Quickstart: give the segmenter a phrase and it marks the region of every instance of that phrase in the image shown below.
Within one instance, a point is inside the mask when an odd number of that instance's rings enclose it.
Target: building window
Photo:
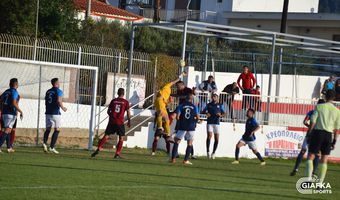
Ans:
[[[339,41],[340,43],[340,35],[333,35],[333,40],[335,41]]]

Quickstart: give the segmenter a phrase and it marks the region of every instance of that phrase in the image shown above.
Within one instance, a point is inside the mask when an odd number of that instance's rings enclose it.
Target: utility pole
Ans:
[[[154,7],[154,13],[153,22],[155,23],[159,23],[160,21],[160,0],[155,0]]]
[[[85,19],[88,19],[91,15],[91,0],[87,0],[87,7],[86,8]]]
[[[288,14],[289,0],[284,0],[282,15],[281,22],[281,27],[280,32],[282,33],[286,33],[287,29],[287,20]],[[276,96],[279,96],[280,94],[280,85],[282,69],[283,55],[283,49],[281,46],[279,54],[279,67],[277,79],[276,88]]]
[[[282,33],[286,33],[287,24],[288,8],[289,4],[289,0],[284,0],[283,11],[282,10],[281,26],[280,32]]]

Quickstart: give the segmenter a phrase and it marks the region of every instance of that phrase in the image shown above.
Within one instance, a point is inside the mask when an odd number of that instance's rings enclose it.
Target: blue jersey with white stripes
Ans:
[[[190,102],[184,102],[177,107],[177,111],[176,111],[179,116],[178,125],[177,125],[178,130],[190,131],[194,131],[196,127],[197,120],[196,117],[198,113],[198,109],[197,106],[196,106]]]
[[[60,106],[58,100],[59,97],[62,97],[63,93],[60,89],[56,87],[53,87],[47,91],[45,97],[45,102],[46,110],[45,114],[52,115],[59,115],[61,114],[60,110]]]
[[[13,104],[13,100],[19,101],[19,95],[16,89],[14,88],[9,88],[1,95],[1,99],[3,104],[2,110],[2,114],[18,115],[17,114],[17,110],[14,106]]]

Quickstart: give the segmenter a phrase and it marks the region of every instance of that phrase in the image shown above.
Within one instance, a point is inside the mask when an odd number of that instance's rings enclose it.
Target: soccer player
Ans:
[[[236,146],[235,153],[235,161],[232,162],[232,164],[239,164],[239,152],[241,147],[247,145],[253,152],[261,162],[261,165],[265,165],[266,164],[260,153],[257,150],[256,144],[255,139],[256,141],[255,132],[257,131],[261,128],[260,127],[255,118],[254,119],[255,111],[254,109],[248,109],[247,112],[247,118],[248,118],[246,122],[245,132],[242,137],[239,141]]]
[[[303,157],[306,152],[308,148],[308,138],[306,134],[306,138],[305,136],[301,149],[301,150],[297,157],[293,171],[289,174],[292,176],[295,176],[298,171],[299,167],[300,163],[301,164]],[[305,126],[309,128],[310,126],[310,119],[314,112],[314,110],[312,110],[308,112],[303,122]],[[313,175],[316,175],[316,172],[319,161],[319,155],[316,155],[313,161]],[[318,103],[317,104],[325,103],[326,102],[322,99],[319,99]]]
[[[43,142],[43,148],[44,152],[46,152],[50,151],[50,152],[55,154],[59,154],[59,153],[55,148],[56,143],[60,132],[61,120],[61,116],[60,107],[66,113],[67,109],[63,104],[62,100],[63,94],[62,90],[59,88],[60,84],[58,78],[54,78],[51,80],[52,88],[48,89],[45,95],[45,104],[46,112],[45,110],[46,124],[46,129],[44,133]],[[48,146],[47,144],[50,132],[53,127],[54,131],[51,140],[50,147],[48,150]]]
[[[13,153],[14,151],[11,147],[11,138],[10,134],[16,120],[18,112],[20,113],[20,117],[22,120],[23,116],[23,113],[18,104],[19,99],[19,95],[17,91],[18,86],[18,82],[17,78],[12,78],[9,85],[11,87],[5,91],[1,96],[1,108],[3,127],[3,133],[0,139],[0,149],[3,144],[6,140],[7,150],[8,153]]]
[[[172,152],[172,157],[171,162],[174,163],[176,162],[176,157],[178,154],[178,147],[182,139],[185,138],[186,141],[187,139],[187,144],[186,153],[183,162],[183,164],[187,165],[191,165],[193,164],[189,161],[189,157],[192,151],[192,148],[195,130],[197,121],[200,120],[198,109],[192,102],[193,100],[193,94],[189,94],[186,101],[178,106],[177,111],[176,109],[178,124],[178,130],[175,137],[175,141]]]
[[[207,105],[203,111],[203,113],[205,113],[207,117],[207,137],[206,141],[207,157],[213,159],[215,159],[215,153],[217,149],[219,140],[219,130],[220,118],[226,115],[223,107],[224,106],[219,103],[219,98],[217,93],[213,93],[212,96],[212,102],[211,102]],[[211,155],[210,153],[210,143],[213,133],[214,135],[214,142],[213,151]]]
[[[169,136],[168,136],[161,131],[161,129],[157,129],[156,126],[157,113],[155,113],[155,117],[154,128],[156,128],[156,130],[154,136],[154,140],[152,146],[152,151],[151,155],[153,156],[157,153],[154,152],[156,152],[159,139],[163,137],[165,141],[166,145],[166,149],[168,156],[170,153],[170,142],[168,138]],[[170,126],[173,120],[173,117],[174,115],[168,111],[167,111],[169,114],[170,124]],[[164,129],[165,122],[163,119],[163,127]]]
[[[165,131],[166,135],[169,136],[170,136],[170,121],[166,108],[167,104],[168,104],[171,93],[171,88],[176,82],[180,81],[181,78],[186,75],[186,72],[183,72],[179,77],[179,78],[174,81],[171,82],[162,87],[158,93],[157,92],[157,97],[154,104],[155,105],[155,109],[157,113],[156,123],[157,125],[157,129],[160,129],[160,131]],[[163,119],[165,122],[164,129],[163,127]]]
[[[327,162],[330,152],[335,146],[337,138],[337,133],[340,129],[340,110],[334,106],[332,102],[335,98],[335,90],[328,90],[325,95],[326,103],[321,104],[317,105],[311,118],[311,124],[307,136],[310,137],[309,146],[309,150],[307,158],[306,173],[307,177],[311,180],[313,171],[313,161],[317,154],[321,151],[321,157],[319,166],[320,170],[320,183],[323,183],[327,172]],[[332,132],[334,136],[332,141]]]
[[[116,152],[114,158],[122,158],[121,155],[121,151],[123,147],[123,141],[125,134],[124,119],[124,115],[126,111],[128,121],[127,126],[130,127],[130,119],[131,117],[129,103],[125,98],[124,100],[125,91],[123,88],[119,88],[118,91],[118,97],[112,100],[109,105],[107,113],[109,116],[109,122],[105,131],[105,135],[103,137],[99,142],[97,149],[94,153],[92,153],[91,157],[95,157],[103,148],[104,144],[106,143],[109,138],[109,135],[113,134],[117,134],[119,137],[119,141],[116,148]]]

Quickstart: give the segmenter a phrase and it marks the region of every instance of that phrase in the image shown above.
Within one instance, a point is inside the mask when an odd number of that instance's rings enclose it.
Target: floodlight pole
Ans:
[[[204,70],[202,78],[202,81],[206,80],[206,74],[208,65],[208,61],[209,45],[209,37],[206,37],[205,46],[205,53],[204,51],[205,55],[204,66]]]
[[[266,122],[269,123],[269,119],[270,105],[270,101],[272,85],[272,80],[273,72],[275,61],[275,56],[276,38],[276,34],[273,34],[272,37],[272,50],[270,66],[270,73],[268,87],[267,103],[265,119]]]
[[[134,46],[135,30],[136,27],[132,24],[131,36],[130,41],[130,48],[129,57],[128,74],[127,78],[126,95],[126,99],[128,99],[130,98],[130,94],[131,78],[132,74],[133,60]]]

